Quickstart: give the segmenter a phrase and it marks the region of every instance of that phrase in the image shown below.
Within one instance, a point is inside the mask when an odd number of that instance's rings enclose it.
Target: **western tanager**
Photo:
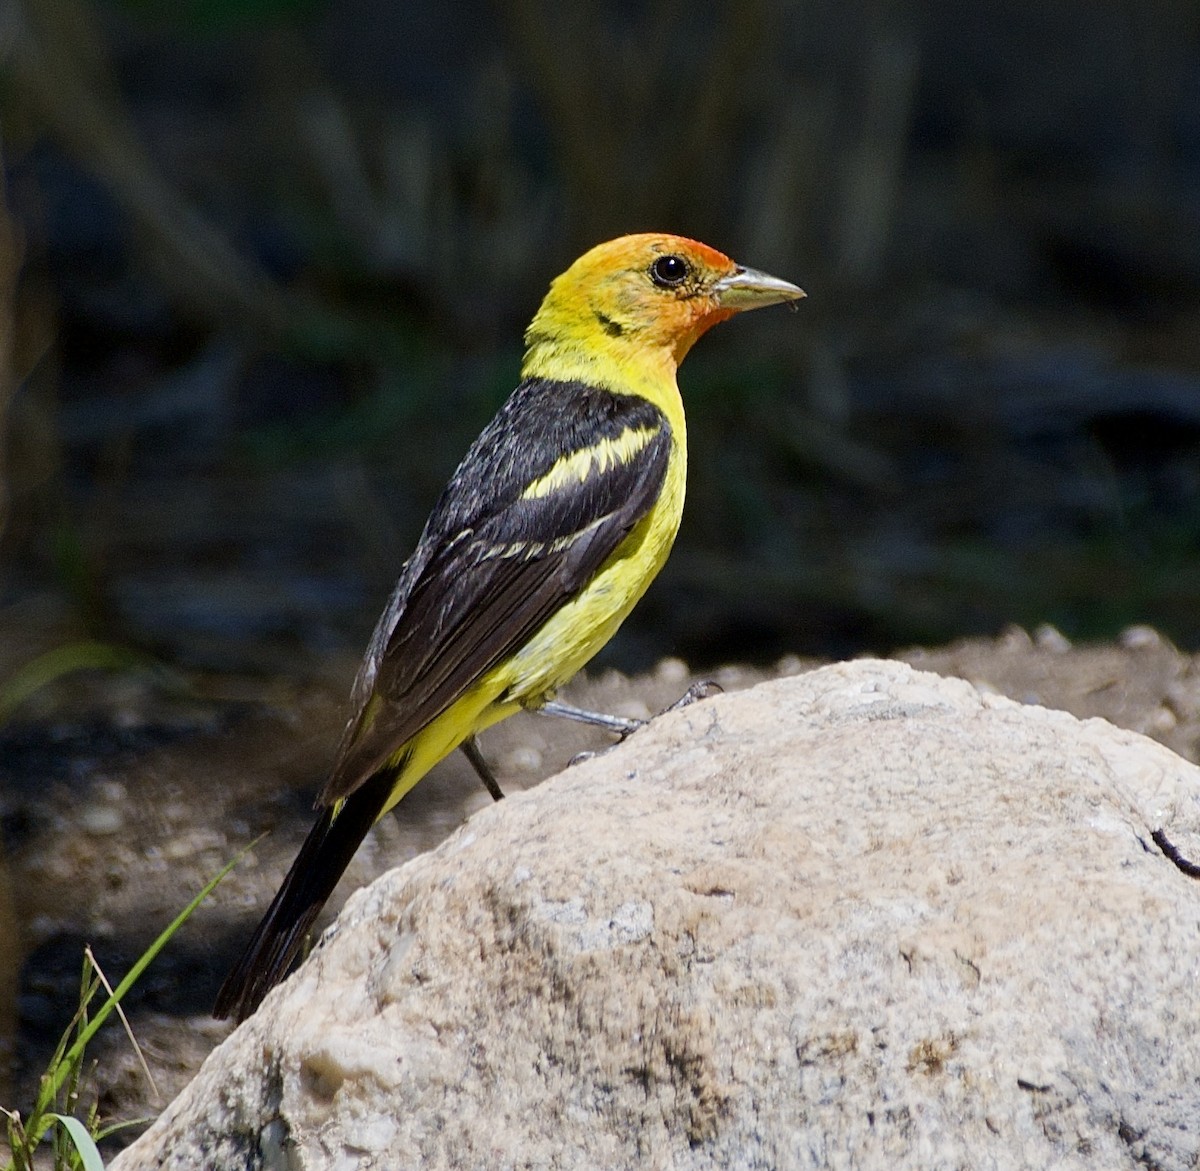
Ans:
[[[316,804],[321,813],[252,939],[220,991],[214,1014],[244,1019],[286,972],[305,935],[371,826],[443,758],[462,745],[496,797],[500,796],[473,741],[477,732],[525,708],[589,717],[552,699],[555,692],[608,641],[662,567],[677,532],[684,500],[686,467],[685,417],[675,370],[696,340],[710,327],[740,311],[803,298],[797,286],[742,266],[702,243],[664,233],[619,238],[591,249],[554,281],[528,329],[520,384],[474,443],[444,489],[376,627],[352,690],[352,710],[331,775]]]

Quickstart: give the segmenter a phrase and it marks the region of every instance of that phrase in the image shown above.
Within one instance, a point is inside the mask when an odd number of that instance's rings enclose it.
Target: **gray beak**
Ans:
[[[739,267],[735,272],[717,281],[712,290],[720,305],[725,308],[741,311],[787,302],[793,302],[805,297],[805,292],[794,284],[753,269]]]

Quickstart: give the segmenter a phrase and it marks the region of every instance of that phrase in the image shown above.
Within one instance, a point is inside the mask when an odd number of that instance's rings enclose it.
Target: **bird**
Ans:
[[[243,1021],[286,974],[314,921],[368,832],[437,763],[461,746],[495,800],[503,795],[474,739],[480,731],[524,709],[595,722],[624,735],[638,723],[575,708],[557,699],[556,692],[608,642],[664,564],[681,523],[687,467],[686,421],[675,372],[690,348],[710,327],[742,311],[801,299],[806,293],[789,282],[742,265],[697,240],[665,233],[638,233],[595,245],[554,280],[527,330],[518,385],[471,446],[438,499],[375,628],[351,691],[350,715],[327,782],[316,800],[317,818],[269,908],[219,991],[213,1015]]]

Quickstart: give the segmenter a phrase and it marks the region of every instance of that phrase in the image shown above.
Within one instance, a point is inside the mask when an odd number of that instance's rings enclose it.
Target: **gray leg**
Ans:
[[[555,699],[547,701],[536,710],[544,714],[561,717],[604,728],[618,734],[623,738],[631,734],[645,725],[646,721],[616,716],[582,709]]]
[[[556,699],[547,700],[538,710],[545,714],[567,718],[606,729],[619,735],[622,740],[645,725],[648,721],[611,715],[579,708]],[[658,714],[677,710],[722,691],[720,685],[710,680],[703,680],[692,684],[681,697]]]
[[[496,802],[505,797],[480,749],[474,736],[470,736],[461,743],[460,747],[489,793]]]

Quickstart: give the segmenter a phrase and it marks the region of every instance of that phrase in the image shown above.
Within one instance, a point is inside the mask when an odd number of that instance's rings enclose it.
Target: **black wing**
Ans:
[[[528,380],[521,384],[472,446],[440,498],[378,624],[354,688],[354,711],[321,805],[349,795],[393,753],[460,697],[481,675],[521,647],[564,603],[577,595],[659,497],[671,453],[671,430],[661,411],[646,400],[577,383]],[[525,492],[564,458],[624,438],[625,447],[602,467],[593,462],[584,476],[567,478],[538,495]]]

